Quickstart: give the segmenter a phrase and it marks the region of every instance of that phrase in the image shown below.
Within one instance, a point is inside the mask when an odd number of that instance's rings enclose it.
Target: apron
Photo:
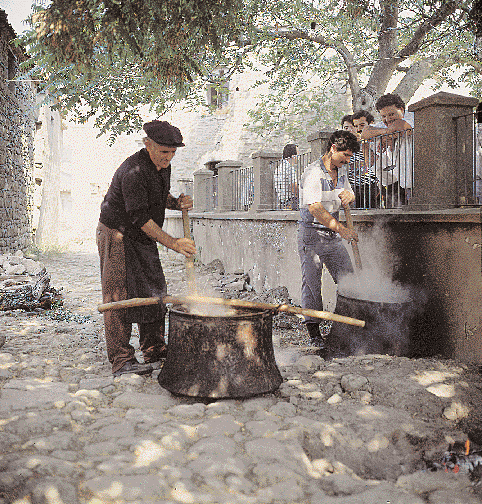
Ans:
[[[123,238],[125,255],[126,276],[127,298],[164,297],[167,293],[167,285],[160,261],[156,242],[152,241],[148,243],[141,243],[128,237],[126,233]],[[144,323],[163,322],[167,310],[164,304],[162,304],[139,307],[132,307],[127,309],[126,318],[127,322]]]

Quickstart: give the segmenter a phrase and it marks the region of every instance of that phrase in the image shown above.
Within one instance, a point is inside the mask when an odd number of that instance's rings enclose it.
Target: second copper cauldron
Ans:
[[[383,302],[354,298],[338,294],[336,309],[338,314],[365,320],[366,324],[364,328],[349,326],[335,321],[327,338],[327,343],[333,356],[341,356],[371,354],[385,354],[397,356],[410,356],[412,319],[414,315],[414,303],[408,299],[398,302]]]
[[[158,379],[160,385],[174,394],[197,397],[212,398],[241,398],[274,391],[278,388],[283,380],[275,361],[272,339],[272,323],[273,315],[272,311],[238,310],[234,315],[224,316],[211,316],[188,313],[184,306],[172,306],[169,312],[169,326],[168,355]]]

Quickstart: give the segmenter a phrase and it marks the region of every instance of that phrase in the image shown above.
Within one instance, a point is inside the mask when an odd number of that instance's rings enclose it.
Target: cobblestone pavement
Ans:
[[[276,318],[273,334],[277,359],[284,380],[278,392],[250,399],[208,401],[175,397],[158,385],[157,375],[112,377],[102,336],[102,318],[96,308],[101,299],[97,254],[87,252],[60,254],[41,258],[51,275],[51,286],[63,289],[65,311],[40,314],[18,311],[0,312],[0,326],[7,339],[0,352],[0,504],[207,503],[416,504],[480,503],[480,477],[461,463],[459,471],[427,470],[427,461],[439,461],[450,444],[462,445],[470,434],[474,451],[482,435],[479,426],[481,395],[480,375],[474,367],[448,360],[399,358],[371,355],[324,361],[305,348],[306,338],[297,319]],[[181,294],[185,285],[183,260],[163,253],[163,263],[171,294]],[[219,290],[221,275],[197,267],[198,282]]]

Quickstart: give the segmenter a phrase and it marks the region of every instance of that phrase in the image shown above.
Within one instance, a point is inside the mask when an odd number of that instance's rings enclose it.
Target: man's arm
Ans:
[[[388,132],[388,128],[384,127],[379,127],[371,126],[369,125],[364,128],[360,136],[361,140],[368,140],[374,137],[387,134]]]
[[[196,253],[195,245],[193,241],[187,238],[174,238],[164,231],[150,218],[141,228],[149,237],[160,243],[168,248],[173,250],[187,257],[190,257]]]
[[[361,136],[361,140],[367,140],[380,135],[385,135],[397,132],[401,132],[412,129],[412,127],[406,120],[402,119],[397,119],[392,122],[385,128],[385,127],[368,126],[363,129]]]
[[[309,205],[308,210],[315,218],[319,222],[324,226],[335,232],[339,233],[341,237],[349,241],[353,240],[358,241],[358,234],[353,230],[349,229],[342,224],[329,213],[320,202],[317,202]],[[354,200],[354,194],[348,191],[344,191],[339,195],[343,205],[348,204]]]

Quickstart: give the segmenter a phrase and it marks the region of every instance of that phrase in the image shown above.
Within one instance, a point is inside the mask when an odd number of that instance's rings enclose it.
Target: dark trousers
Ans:
[[[398,182],[394,182],[394,183],[387,186],[386,188],[384,187],[381,194],[385,197],[385,208],[396,208],[407,204],[406,197],[406,192],[404,188],[400,187]],[[397,196],[400,191],[400,198]]]
[[[302,307],[322,311],[323,307],[321,288],[321,281],[323,264],[325,264],[333,279],[337,285],[342,277],[353,272],[353,268],[350,257],[339,235],[332,237],[328,236],[324,231],[318,230],[300,225],[298,232],[298,251],[301,263],[302,281],[301,299]],[[319,323],[320,320],[309,316],[305,316],[305,323]]]
[[[103,303],[127,299],[126,272],[123,236],[119,231],[109,228],[99,222],[96,233],[96,240],[100,258],[100,266]],[[126,362],[135,360],[134,347],[129,343],[132,330],[132,323],[126,320],[126,309],[112,310],[104,312],[104,328],[108,359],[112,366],[112,372],[119,370]],[[164,319],[160,322],[150,323],[138,323],[140,348],[143,354],[145,362],[154,362],[159,359],[160,353],[165,346],[164,335]]]

